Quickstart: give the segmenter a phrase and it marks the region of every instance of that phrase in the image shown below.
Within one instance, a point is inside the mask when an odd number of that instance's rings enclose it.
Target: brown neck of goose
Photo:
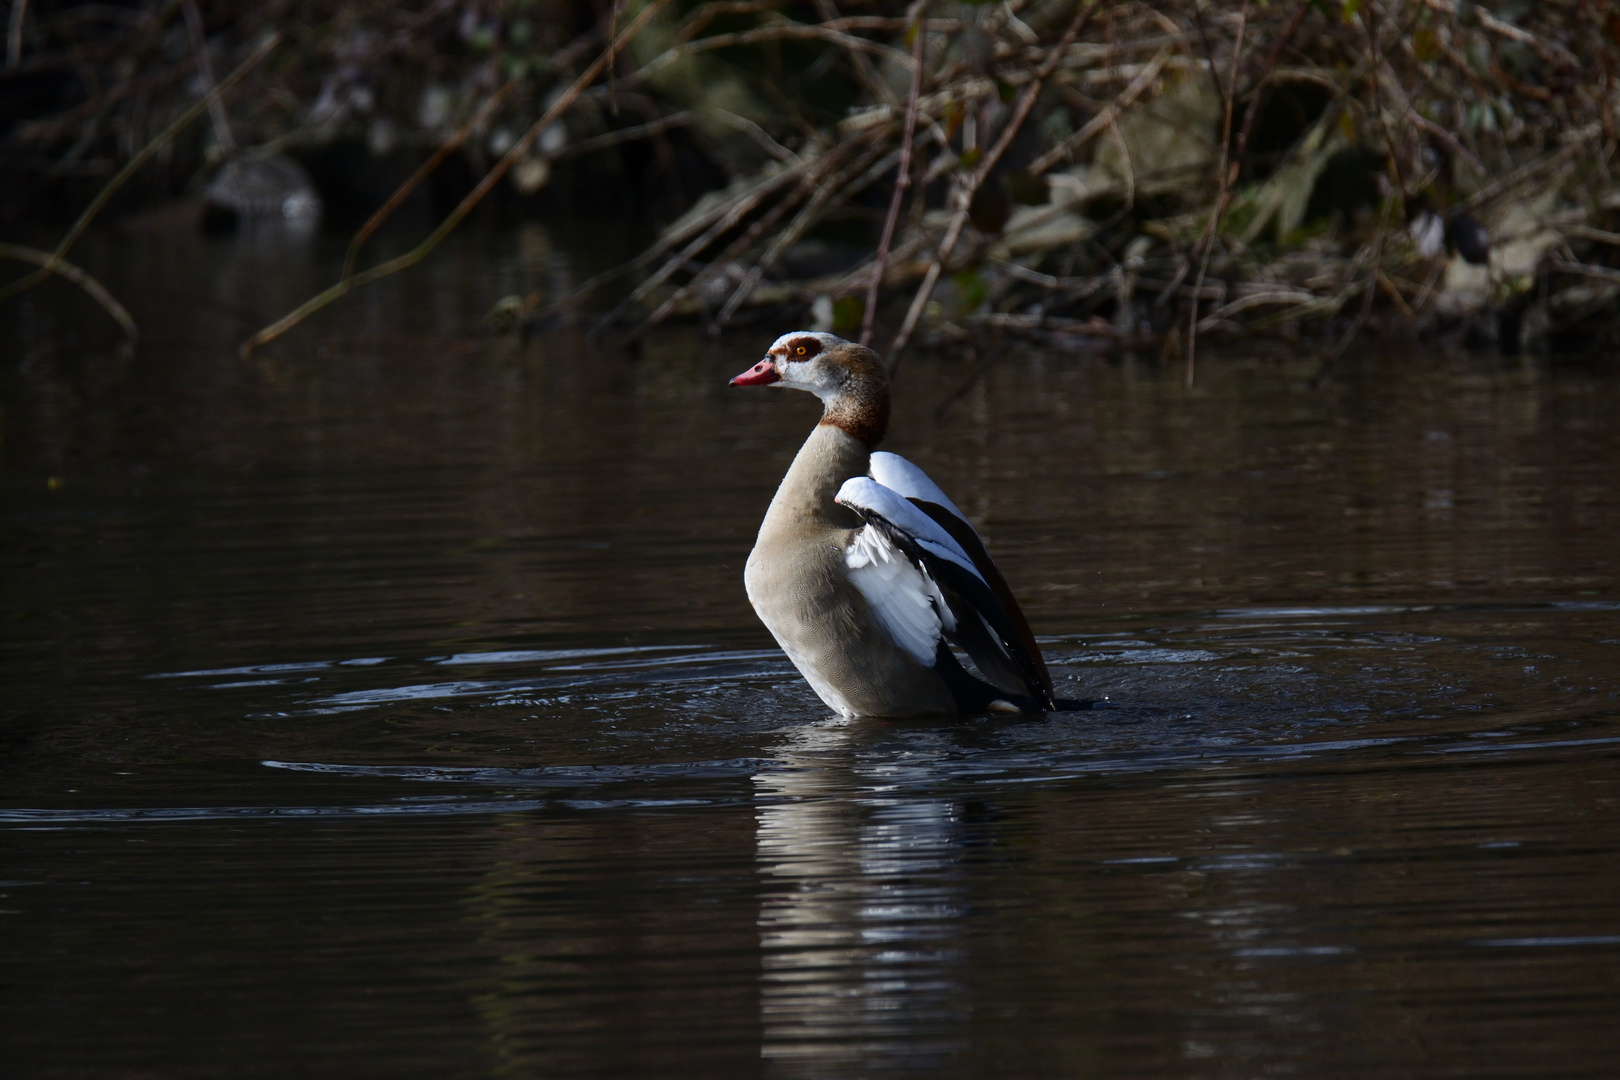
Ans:
[[[885,436],[890,415],[890,385],[886,370],[880,358],[872,350],[860,346],[852,345],[840,350],[847,355],[840,358],[849,374],[839,395],[826,404],[820,424],[836,426],[863,443],[870,450],[875,448]]]

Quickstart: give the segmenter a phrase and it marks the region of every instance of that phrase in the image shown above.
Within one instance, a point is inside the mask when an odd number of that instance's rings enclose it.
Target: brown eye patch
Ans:
[[[803,358],[813,357],[822,351],[820,342],[813,338],[800,338],[792,343],[793,352],[797,356]]]

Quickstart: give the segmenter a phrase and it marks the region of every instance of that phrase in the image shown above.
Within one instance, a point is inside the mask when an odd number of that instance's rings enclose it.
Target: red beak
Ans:
[[[738,386],[767,385],[781,380],[775,368],[773,361],[768,357],[759,362],[751,368],[731,379],[729,385]]]

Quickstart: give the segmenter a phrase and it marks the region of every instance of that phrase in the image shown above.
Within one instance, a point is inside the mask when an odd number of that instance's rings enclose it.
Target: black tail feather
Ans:
[[[942,641],[937,650],[935,668],[944,679],[956,700],[959,711],[967,714],[997,711],[991,707],[998,703],[1013,705],[1019,712],[1042,714],[1054,711],[1073,711],[1091,708],[1091,701],[1059,700],[1055,702],[1055,709],[1044,702],[1024,694],[1009,693],[977,677],[965,669],[948,646]]]

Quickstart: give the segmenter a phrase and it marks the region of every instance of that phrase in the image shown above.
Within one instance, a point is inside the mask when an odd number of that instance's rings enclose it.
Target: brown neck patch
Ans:
[[[826,405],[820,423],[838,427],[864,444],[869,450],[875,448],[886,435],[890,414],[890,385],[886,370],[881,359],[871,350],[859,345],[847,344],[830,351],[847,371],[847,378],[839,395]]]

